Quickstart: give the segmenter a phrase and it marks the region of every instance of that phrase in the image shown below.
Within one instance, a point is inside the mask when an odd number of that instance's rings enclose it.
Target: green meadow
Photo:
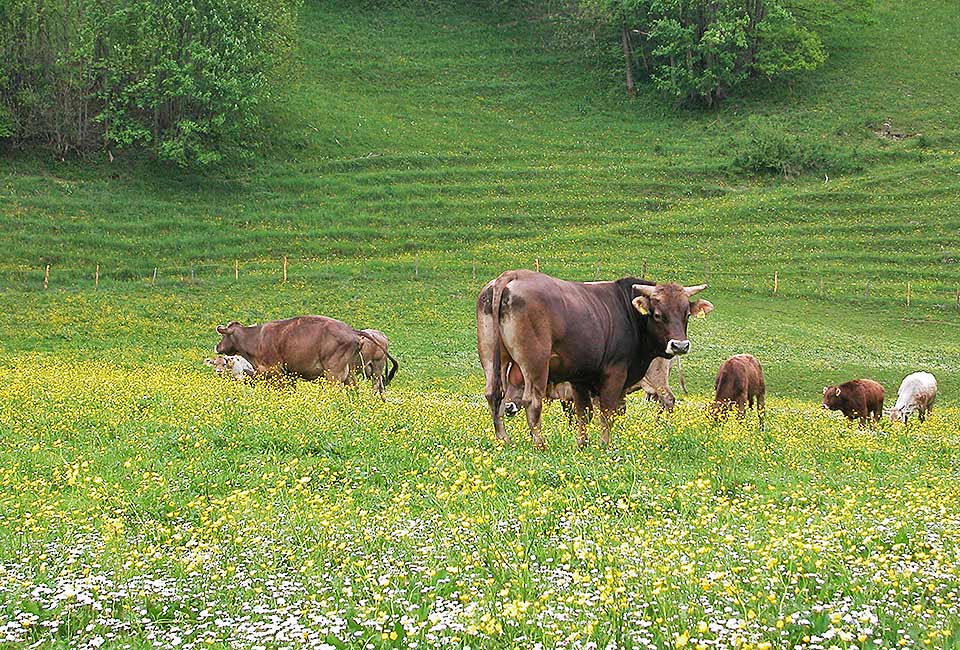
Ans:
[[[24,151],[0,159],[0,640],[11,647],[300,648],[864,648],[960,646],[960,293],[960,38],[960,9],[952,2],[905,3],[878,0],[850,13],[824,1],[814,21],[830,55],[822,68],[801,78],[756,82],[710,111],[676,107],[642,83],[636,98],[625,97],[616,51],[585,53],[562,44],[543,17],[469,2],[391,3],[306,2],[294,84],[268,115],[263,144],[250,162],[207,172],[164,166],[127,154],[58,161]],[[495,444],[475,350],[474,307],[479,287],[504,270],[538,265],[552,276],[583,280],[645,274],[655,280],[707,285],[714,312],[689,324],[693,350],[683,364],[689,393],[668,416],[634,396],[605,449],[593,427],[589,448],[579,451],[558,405],[545,409],[546,452],[534,451],[520,419],[508,423],[513,445]],[[258,322],[313,312],[385,331],[401,367],[382,404],[368,390],[302,383],[292,387],[237,384],[214,376],[204,364],[225,321]],[[929,421],[859,430],[819,408],[821,387],[860,376],[881,381],[891,407],[901,378],[918,369],[935,373],[941,392]],[[720,362],[741,351],[756,354],[766,372],[768,420],[711,424],[704,413]],[[817,168],[786,175],[744,170],[743,160],[772,139],[822,160]]]

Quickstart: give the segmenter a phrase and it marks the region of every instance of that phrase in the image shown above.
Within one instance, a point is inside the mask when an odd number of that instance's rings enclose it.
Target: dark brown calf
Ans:
[[[859,419],[861,425],[865,425],[870,417],[875,424],[882,415],[884,396],[884,389],[882,385],[875,381],[868,379],[855,379],[836,386],[828,386],[823,389],[823,395],[822,408],[841,411],[845,417],[851,420]]]
[[[761,427],[763,425],[765,390],[764,376],[761,365],[752,354],[740,354],[731,357],[722,364],[716,377],[715,386],[716,392],[714,401],[710,407],[711,414],[718,419],[736,405],[739,417],[743,418],[747,407],[756,407]]]

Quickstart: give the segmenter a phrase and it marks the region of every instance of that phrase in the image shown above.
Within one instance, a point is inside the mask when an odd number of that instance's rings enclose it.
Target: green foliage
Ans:
[[[637,43],[628,43],[630,66],[638,61],[649,74],[657,88],[678,99],[712,104],[750,77],[760,75],[771,77],[815,69],[825,61],[825,53],[819,37],[799,24],[790,11],[777,0],[588,0],[577,4],[571,15],[582,24],[619,29],[625,28],[637,37]]]
[[[145,147],[161,159],[183,164],[206,164],[246,152],[255,139],[260,122],[260,107],[277,89],[294,44],[298,4],[279,0],[100,0],[77,3],[35,3],[24,0],[9,0],[0,11],[0,55],[0,88],[4,90],[0,106],[0,129],[3,115],[8,115],[12,143],[37,142],[49,145],[59,156],[105,146],[112,148]]]
[[[792,177],[809,172],[848,172],[860,167],[855,154],[840,147],[804,136],[789,133],[786,126],[778,122],[767,120],[755,120],[746,142],[738,143],[733,164],[735,169],[761,174],[771,174]]]

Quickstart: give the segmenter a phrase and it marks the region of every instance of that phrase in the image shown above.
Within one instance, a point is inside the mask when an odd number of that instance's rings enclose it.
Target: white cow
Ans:
[[[890,413],[891,421],[907,422],[908,416],[915,411],[922,423],[927,415],[931,411],[937,394],[937,383],[935,377],[929,372],[915,372],[904,378],[899,388],[895,407]]]
[[[242,381],[255,375],[255,370],[250,362],[245,358],[239,355],[219,355],[212,358],[208,358],[204,360],[204,364],[211,366],[219,374],[230,373],[237,381]]]

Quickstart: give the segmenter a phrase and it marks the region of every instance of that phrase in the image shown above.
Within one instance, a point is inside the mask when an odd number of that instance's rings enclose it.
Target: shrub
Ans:
[[[161,159],[182,164],[217,162],[224,156],[242,155],[253,141],[259,125],[259,107],[273,95],[292,49],[296,27],[297,3],[284,0],[103,0],[34,2],[30,0],[5,0],[0,10],[0,135],[6,118],[8,140],[13,144],[41,143],[60,155],[103,147],[119,148],[144,147]]]
[[[733,165],[735,169],[760,174],[773,174],[788,177],[794,177],[808,172],[839,173],[855,170],[858,166],[855,155],[851,152],[807,137],[789,133],[779,124],[762,121],[754,121],[749,139],[744,143],[737,143]]]
[[[614,28],[623,49],[629,87],[632,82],[634,65],[640,64],[658,88],[677,98],[711,105],[740,83],[752,76],[771,77],[814,69],[825,61],[825,53],[819,37],[801,25],[779,0],[579,0],[570,12],[576,22],[595,31],[605,26],[612,40]]]

